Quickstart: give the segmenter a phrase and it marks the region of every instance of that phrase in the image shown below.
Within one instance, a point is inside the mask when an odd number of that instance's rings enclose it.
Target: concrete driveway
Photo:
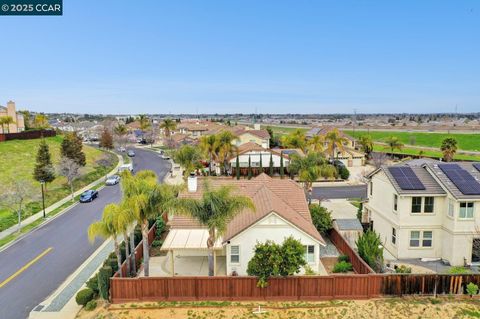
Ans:
[[[321,201],[321,206],[327,208],[331,213],[332,219],[355,219],[357,212],[357,208],[348,201],[344,199],[335,199],[331,200]]]
[[[354,185],[332,186],[319,186],[313,187],[312,193],[312,197],[317,200],[334,199],[343,199],[356,198],[367,199],[367,185],[363,184],[364,185]]]
[[[175,276],[208,276],[208,257],[198,256],[179,256],[175,256],[174,266]],[[150,276],[153,277],[171,276],[170,265],[170,254],[163,256],[150,257]],[[217,256],[216,260],[217,268],[217,275],[224,276],[226,275],[226,256]],[[138,276],[143,276],[143,270]]]

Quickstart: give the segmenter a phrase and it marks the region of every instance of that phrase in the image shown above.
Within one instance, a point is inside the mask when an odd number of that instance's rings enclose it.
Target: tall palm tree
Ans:
[[[169,118],[167,118],[163,120],[164,121],[160,124],[160,128],[162,128],[166,137],[166,138],[170,138],[171,134],[172,131],[176,129],[176,125],[177,126],[175,121]]]
[[[150,126],[151,125],[150,120],[147,115],[143,114],[141,114],[140,116],[139,114],[139,119],[140,129],[143,131],[147,130]]]
[[[184,169],[184,177],[188,176],[192,172],[202,167],[200,162],[201,156],[199,149],[190,145],[183,145],[177,150],[173,153],[173,158],[175,162],[181,165]]]
[[[443,154],[443,158],[445,162],[450,162],[452,161],[457,150],[457,140],[453,138],[449,137],[443,140],[441,146],[441,150]]]
[[[335,158],[338,150],[343,152],[344,150],[344,146],[347,142],[347,138],[342,135],[337,128],[334,128],[334,129],[325,134],[325,140],[327,143],[327,151],[331,154],[332,162]]]
[[[218,144],[218,157],[223,163],[224,174],[227,175],[228,162],[228,158],[234,155],[237,151],[237,147],[233,145],[233,141],[237,138],[232,132],[228,131],[223,131],[218,134],[217,138]]]
[[[304,150],[307,144],[305,133],[300,130],[297,129],[297,130],[281,138],[281,143],[283,147],[288,148],[295,148],[299,149]]]
[[[390,148],[392,154],[392,156],[395,149],[401,150],[403,148],[404,144],[400,141],[398,137],[394,136],[391,136],[387,138],[385,142],[386,143],[388,148]]]
[[[361,135],[359,139],[359,143],[362,151],[368,156],[370,155],[373,150],[374,145],[373,142],[372,137],[369,135]]]
[[[90,225],[88,229],[88,237],[92,244],[96,237],[108,238],[112,238],[114,242],[114,248],[117,259],[119,271],[119,275],[122,276],[120,269],[121,269],[121,255],[118,241],[118,237],[121,233],[121,231],[118,227],[118,223],[117,219],[119,214],[120,209],[119,205],[115,204],[110,204],[105,207],[102,215],[102,219]]]
[[[2,133],[5,133],[5,127],[6,125],[7,131],[6,133],[10,133],[9,125],[15,123],[12,117],[10,116],[4,116],[0,118],[0,124],[2,127]]]
[[[300,180],[304,183],[304,190],[307,196],[309,204],[311,204],[311,198],[310,193],[313,183],[317,181],[321,176],[322,171],[320,167],[318,166],[310,166],[308,167],[303,169],[299,172],[299,176]]]
[[[209,158],[209,174],[212,175],[213,165],[214,160],[218,157],[219,147],[219,142],[216,135],[207,135],[201,137],[199,143],[200,148],[205,155]]]
[[[165,184],[158,184],[156,174],[152,171],[145,170],[138,172],[134,177],[129,173],[123,174],[124,192],[124,202],[133,215],[133,217],[141,227],[143,244],[144,273],[147,278],[149,275],[149,252],[148,233],[149,219],[153,219],[161,215],[165,212],[169,210],[178,193],[178,187]]]
[[[316,135],[314,136],[308,140],[307,144],[310,151],[317,152],[322,152],[324,148],[324,145],[325,141],[323,136],[319,135]]]
[[[213,190],[206,182],[204,185],[204,191],[201,198],[197,199],[187,198],[181,198],[176,201],[175,208],[176,212],[189,216],[195,219],[201,224],[207,227],[209,236],[207,240],[209,269],[209,276],[214,276],[214,261],[213,254],[215,241],[224,234],[227,228],[229,221],[245,209],[255,210],[255,206],[250,198],[245,196],[234,195],[235,189],[228,186],[223,186]]]

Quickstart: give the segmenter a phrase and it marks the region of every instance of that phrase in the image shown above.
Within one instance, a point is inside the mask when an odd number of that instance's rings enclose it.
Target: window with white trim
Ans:
[[[393,201],[393,210],[396,212],[398,208],[398,195],[396,194],[394,194]]]
[[[411,231],[410,234],[410,247],[415,247],[413,248],[420,247],[428,248],[432,247],[433,243],[433,231]]]
[[[424,213],[433,213],[434,211],[434,197],[424,197]]]
[[[308,245],[304,246],[306,250],[305,257],[306,262],[310,263],[314,263],[315,261],[315,246],[313,245]]]
[[[391,240],[393,245],[397,244],[396,243],[397,235],[396,229],[394,228],[392,228],[392,235]]]
[[[240,259],[239,258],[239,246],[237,245],[232,245],[230,248],[230,262],[233,263],[239,263]]]
[[[464,219],[473,218],[474,214],[474,203],[472,202],[460,202],[459,218],[460,218]]]
[[[448,204],[448,210],[447,212],[448,216],[453,218],[454,216],[454,201],[451,199],[449,199]]]
[[[411,212],[414,213],[421,213],[422,209],[422,197],[412,197],[412,203]]]

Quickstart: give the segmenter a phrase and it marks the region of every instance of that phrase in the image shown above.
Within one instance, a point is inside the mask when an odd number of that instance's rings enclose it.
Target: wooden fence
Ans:
[[[329,237],[332,242],[340,252],[348,256],[355,272],[359,274],[367,274],[374,273],[373,269],[367,264],[349,244],[344,237],[340,235],[337,230],[333,229],[330,232]]]
[[[385,296],[420,295],[451,294],[464,293],[465,285],[472,282],[480,285],[480,275],[443,275],[371,274],[365,275],[358,274],[354,275],[308,276],[298,276],[283,278],[270,278],[268,288],[257,288],[257,278],[251,277],[171,277],[111,278],[111,303],[117,303],[139,301],[187,301],[206,300],[229,301],[247,301],[251,300],[268,301],[283,300],[287,301],[302,300],[364,299]]]
[[[0,142],[19,139],[21,140],[32,139],[37,139],[42,137],[51,137],[56,136],[56,132],[53,130],[36,130],[34,131],[27,131],[16,133],[12,133],[0,134]]]

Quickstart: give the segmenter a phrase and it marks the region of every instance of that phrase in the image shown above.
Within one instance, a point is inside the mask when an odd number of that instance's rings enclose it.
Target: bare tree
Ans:
[[[65,177],[70,187],[72,200],[74,200],[74,196],[73,183],[76,178],[80,175],[79,171],[80,167],[77,163],[69,158],[65,157],[63,157],[59,164],[58,169],[58,174]]]
[[[388,160],[388,158],[386,154],[381,152],[372,152],[370,156],[370,161],[373,166],[377,169],[384,165]]]
[[[31,201],[36,199],[39,197],[32,184],[28,180],[22,179],[12,179],[5,184],[0,192],[0,205],[12,211],[17,213],[18,221],[18,227],[17,231],[20,232],[21,227],[22,215],[27,200]]]

